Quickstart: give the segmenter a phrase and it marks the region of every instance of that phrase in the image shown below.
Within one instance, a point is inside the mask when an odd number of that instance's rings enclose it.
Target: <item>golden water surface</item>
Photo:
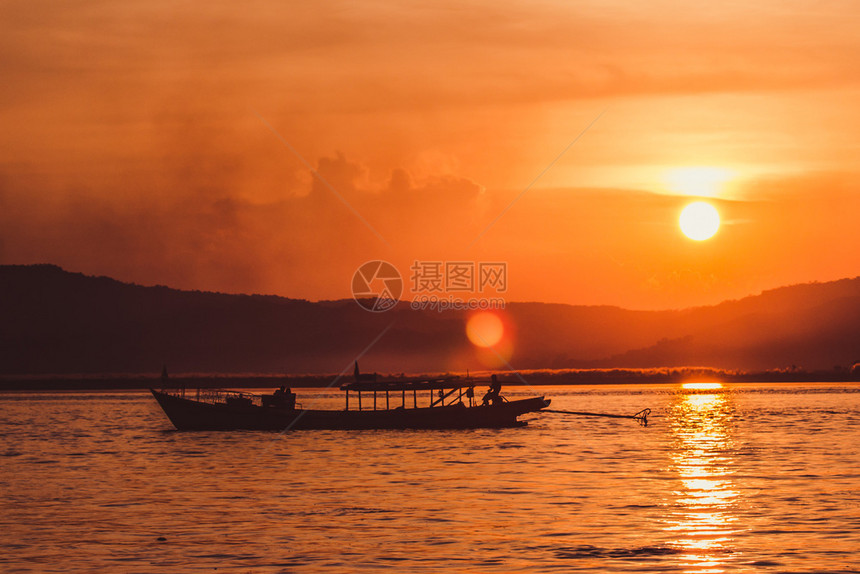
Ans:
[[[457,431],[298,431],[285,434],[250,432],[175,432],[150,396],[143,393],[0,394],[0,533],[0,571],[237,572],[569,572],[573,571],[780,572],[857,571],[860,525],[860,393],[856,387],[820,384],[740,385],[725,388],[656,386],[544,387],[535,390],[553,399],[552,408],[630,414],[648,406],[655,412],[647,428],[625,419],[586,418],[547,413],[531,416],[528,428]],[[341,408],[341,399],[335,391],[297,390],[304,407]],[[534,394],[528,389],[504,389],[509,398]]]

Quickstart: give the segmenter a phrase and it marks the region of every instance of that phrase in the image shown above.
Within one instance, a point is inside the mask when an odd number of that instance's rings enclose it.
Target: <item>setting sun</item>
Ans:
[[[698,201],[690,204],[685,207],[682,212],[679,219],[679,224],[682,232],[689,238],[698,241],[709,239],[717,232],[720,226],[720,216],[716,209],[708,203],[702,201]]]

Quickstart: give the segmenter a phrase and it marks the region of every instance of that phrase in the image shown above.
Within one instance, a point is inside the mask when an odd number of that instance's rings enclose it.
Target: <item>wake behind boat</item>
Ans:
[[[149,389],[177,430],[259,430],[278,431],[312,429],[327,430],[370,429],[449,429],[514,427],[526,425],[517,418],[527,413],[540,411],[551,403],[542,396],[509,401],[500,394],[501,386],[494,375],[488,382],[456,377],[378,381],[376,375],[359,374],[357,363],[354,381],[341,385],[345,402],[344,410],[324,410],[304,409],[290,390],[283,387],[273,394],[257,395],[235,391],[200,389],[188,394],[184,389]],[[479,405],[475,398],[475,386],[486,382],[490,388]]]

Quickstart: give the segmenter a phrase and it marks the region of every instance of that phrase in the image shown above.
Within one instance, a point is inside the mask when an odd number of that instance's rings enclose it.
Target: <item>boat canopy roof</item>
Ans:
[[[352,391],[412,391],[444,389],[454,389],[468,387],[472,387],[483,382],[472,379],[466,380],[456,376],[433,379],[400,380],[386,381],[372,381],[362,380],[345,383],[340,386],[340,389],[347,392]]]

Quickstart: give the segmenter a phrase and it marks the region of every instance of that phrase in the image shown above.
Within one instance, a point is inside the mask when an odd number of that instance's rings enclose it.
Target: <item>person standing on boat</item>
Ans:
[[[491,377],[491,383],[488,391],[484,396],[482,400],[482,405],[487,405],[491,404],[495,406],[502,403],[502,399],[500,395],[501,385],[494,373]]]

